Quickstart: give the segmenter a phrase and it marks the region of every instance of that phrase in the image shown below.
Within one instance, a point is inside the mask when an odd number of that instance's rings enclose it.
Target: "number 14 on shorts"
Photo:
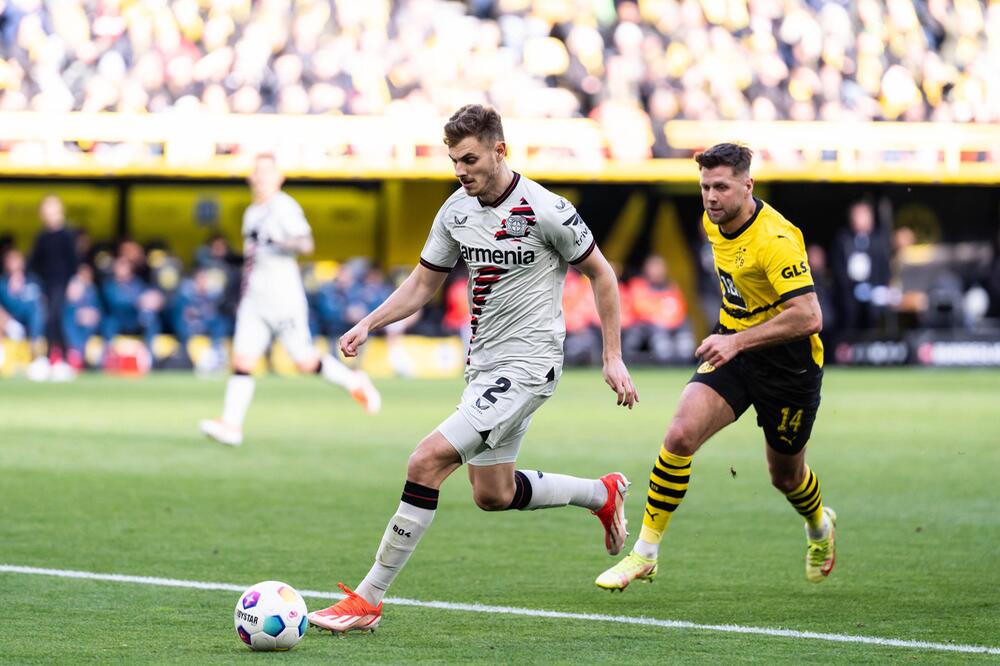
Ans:
[[[798,409],[793,413],[791,407],[783,407],[781,410],[782,417],[777,429],[778,432],[789,432],[797,433],[801,425],[803,413],[803,409]]]

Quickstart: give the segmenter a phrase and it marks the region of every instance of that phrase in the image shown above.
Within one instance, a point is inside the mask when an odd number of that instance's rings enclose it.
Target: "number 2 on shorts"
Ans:
[[[504,377],[498,377],[495,382],[495,384],[483,392],[482,398],[493,404],[497,403],[497,398],[494,394],[499,393],[503,393],[511,388],[511,381]]]

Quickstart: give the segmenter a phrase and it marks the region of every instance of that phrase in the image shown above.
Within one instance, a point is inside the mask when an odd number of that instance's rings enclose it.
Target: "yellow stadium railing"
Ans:
[[[234,178],[247,173],[253,154],[263,151],[277,152],[291,177],[323,179],[446,179],[454,177],[441,140],[443,120],[430,118],[346,116],[213,115],[178,111],[160,114],[65,113],[0,112],[0,176],[53,177],[173,177]],[[669,121],[663,128],[670,147],[690,153],[722,141],[742,141],[756,150],[755,175],[766,180],[994,184],[1000,179],[1000,124],[733,122]],[[572,181],[694,183],[698,174],[689,158],[628,161],[613,159],[614,141],[600,124],[588,119],[512,119],[505,121],[511,164],[538,179]]]

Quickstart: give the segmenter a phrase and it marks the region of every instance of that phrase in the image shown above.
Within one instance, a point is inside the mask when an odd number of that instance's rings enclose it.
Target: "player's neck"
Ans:
[[[263,204],[269,201],[275,197],[281,190],[279,189],[264,193],[253,193],[252,198],[253,203],[258,205]]]
[[[738,215],[728,222],[719,225],[719,229],[724,233],[728,234],[732,234],[739,230],[753,216],[756,211],[756,200],[751,194],[744,203]]]
[[[514,173],[507,164],[503,161],[491,187],[477,198],[485,205],[497,201],[504,192],[506,192],[514,177]]]

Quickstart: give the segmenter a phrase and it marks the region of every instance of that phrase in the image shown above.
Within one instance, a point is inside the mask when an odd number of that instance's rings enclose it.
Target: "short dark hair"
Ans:
[[[733,170],[734,174],[747,173],[749,170],[753,154],[751,150],[745,146],[731,143],[719,143],[704,151],[696,154],[694,158],[701,168],[710,169],[720,166],[730,166]]]
[[[444,143],[450,147],[455,145],[470,136],[474,136],[483,143],[500,142],[505,140],[501,118],[499,113],[491,107],[475,104],[463,106],[452,115],[444,127]]]

